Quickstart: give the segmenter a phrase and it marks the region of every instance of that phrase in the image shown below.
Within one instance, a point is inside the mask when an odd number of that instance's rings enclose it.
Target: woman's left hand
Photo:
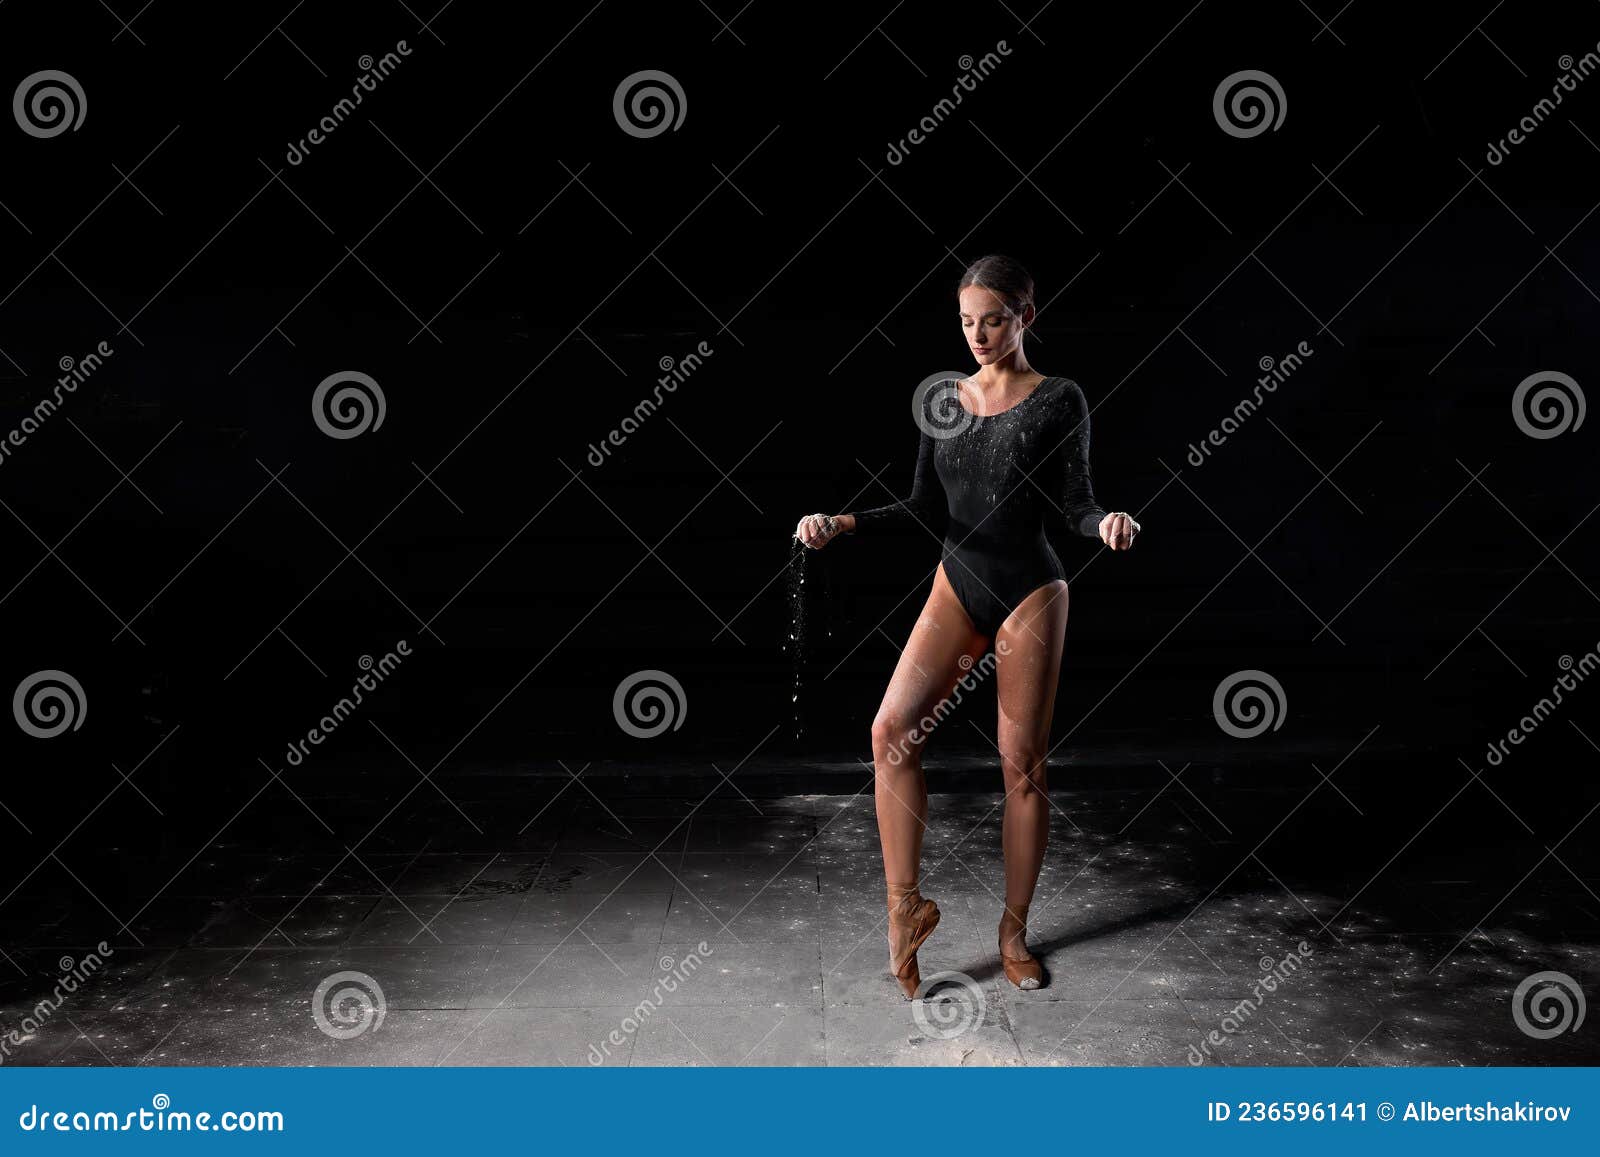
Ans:
[[[1125,512],[1111,512],[1099,523],[1099,534],[1103,542],[1113,550],[1129,550],[1141,529],[1138,522]]]

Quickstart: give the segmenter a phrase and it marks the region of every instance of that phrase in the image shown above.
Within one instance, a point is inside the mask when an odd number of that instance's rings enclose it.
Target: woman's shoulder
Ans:
[[[1054,401],[1058,409],[1067,410],[1085,410],[1087,406],[1086,397],[1082,389],[1074,379],[1062,376],[1050,376],[1040,385],[1040,389],[1050,388],[1054,391]]]

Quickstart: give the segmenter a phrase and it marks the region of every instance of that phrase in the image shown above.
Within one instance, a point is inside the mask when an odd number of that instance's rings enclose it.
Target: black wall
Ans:
[[[1110,557],[1088,539],[1059,545],[1076,578],[1057,733],[1087,757],[1127,742],[1216,759],[1313,748],[1415,750],[1443,769],[1473,763],[1600,639],[1592,420],[1554,439],[1530,438],[1512,418],[1512,391],[1533,372],[1558,370],[1594,390],[1593,322],[1600,313],[1600,78],[1584,81],[1496,165],[1485,156],[1600,38],[1600,11],[1576,2],[1482,14],[1439,6],[1314,5],[1252,4],[1049,6],[1026,29],[1024,9],[752,5],[413,6],[371,3],[252,9],[153,4],[124,31],[108,11],[17,0],[0,10],[3,91],[43,68],[71,73],[88,97],[81,127],[44,140],[0,123],[0,428],[17,429],[71,358],[107,342],[114,352],[0,467],[5,689],[46,668],[73,673],[88,700],[82,728],[47,742],[6,723],[0,796],[29,829],[11,832],[31,863],[151,751],[173,814],[237,801],[354,682],[358,661],[407,641],[414,653],[313,761],[402,766],[374,723],[420,767],[624,759],[664,767],[787,752],[844,761],[866,754],[866,729],[938,555],[933,539],[845,540],[808,560],[808,645],[797,706],[790,652],[789,533],[802,512],[881,503],[911,480],[910,391],[929,372],[966,366],[952,296],[963,263],[992,250],[1022,258],[1040,285],[1037,368],[1077,379],[1093,406],[1093,463],[1103,504],[1137,512],[1146,533],[1130,556]],[[1217,682],[1244,667],[1271,671],[1289,696],[1284,726],[1253,744],[1222,736],[1210,714]],[[612,716],[613,688],[641,667],[670,671],[687,691],[685,726],[648,743],[622,734]],[[312,419],[313,389],[342,369],[371,374],[386,398],[383,426],[352,439],[329,438]],[[619,128],[612,97],[622,77],[646,68],[671,73],[687,97],[678,129],[642,139]],[[1219,81],[1245,68],[1269,72],[1287,96],[1280,127],[1246,139],[1222,131],[1212,107]],[[1185,460],[1274,360],[1305,342],[1315,353],[1200,467]],[[1541,778],[1593,782],[1577,709],[1522,748]],[[586,459],[675,361],[704,344],[713,352],[601,466]],[[285,154],[400,40],[410,55],[296,165]],[[1009,53],[922,142],[887,155],[1002,40]],[[124,787],[101,821],[155,822]],[[984,745],[967,725],[946,750]]]

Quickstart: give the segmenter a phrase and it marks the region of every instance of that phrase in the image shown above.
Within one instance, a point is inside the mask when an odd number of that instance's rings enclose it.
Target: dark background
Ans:
[[[354,684],[358,661],[409,640],[414,656],[287,782],[326,796],[352,775],[397,795],[422,773],[631,774],[785,774],[799,790],[857,790],[872,715],[938,557],[932,537],[842,541],[807,560],[806,646],[795,700],[789,534],[800,513],[875,505],[908,488],[916,442],[909,397],[927,373],[966,366],[953,293],[964,264],[988,251],[1017,255],[1038,280],[1037,369],[1078,380],[1093,407],[1093,463],[1102,504],[1136,513],[1146,533],[1126,557],[1083,539],[1058,546],[1074,578],[1068,657],[1055,719],[1057,782],[1136,782],[1191,761],[1219,776],[1268,762],[1311,780],[1311,760],[1409,832],[1485,763],[1484,751],[1598,641],[1593,421],[1544,441],[1513,422],[1511,392],[1532,372],[1560,369],[1593,389],[1592,325],[1600,312],[1600,80],[1587,81],[1497,167],[1484,156],[1600,37],[1594,4],[1475,7],[1309,4],[871,6],[814,4],[320,5],[112,7],[15,0],[0,10],[3,91],[44,67],[71,72],[88,95],[82,127],[46,140],[0,125],[0,427],[10,431],[51,387],[57,362],[109,341],[115,355],[0,466],[5,689],[44,668],[72,672],[88,699],[82,727],[46,742],[5,727],[0,797],[17,878],[65,845],[186,854],[235,813],[295,809],[268,770]],[[1509,804],[1560,838],[1595,792],[1586,686],[1490,779]],[[1217,683],[1246,667],[1270,671],[1288,694],[1283,727],[1253,741],[1224,735],[1211,715]],[[686,690],[683,726],[651,741],[625,735],[611,713],[615,686],[644,667],[669,671]],[[340,369],[372,374],[387,399],[382,428],[339,441],[312,422],[312,390]],[[1221,131],[1211,105],[1219,81],[1244,68],[1272,73],[1288,97],[1281,127],[1246,140]],[[646,140],[620,130],[611,103],[621,78],[644,68],[670,72],[687,94],[682,126]],[[1280,358],[1305,340],[1315,355],[1198,469],[1184,457],[1251,389],[1261,357]],[[361,58],[404,41],[412,54],[299,166],[284,155],[357,81]],[[703,340],[715,352],[601,467],[584,460],[661,375]],[[1012,52],[900,165],[885,155],[1001,39]],[[933,746],[935,767],[988,756],[994,707],[981,693]],[[1511,821],[1476,791],[1451,838],[1493,844]]]

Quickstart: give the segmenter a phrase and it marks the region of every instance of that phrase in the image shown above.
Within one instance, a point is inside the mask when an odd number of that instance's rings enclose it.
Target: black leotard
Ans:
[[[948,579],[978,633],[991,638],[1009,613],[1034,590],[1065,575],[1061,562],[1047,540],[1046,529],[1095,537],[1106,513],[1095,502],[1088,459],[1089,414],[1082,390],[1070,378],[1046,377],[1024,400],[999,413],[982,417],[965,410],[947,391],[942,414],[926,408],[912,490],[907,499],[855,513],[857,532],[871,532],[898,525],[920,523],[936,532],[941,505],[949,514],[941,558]]]

